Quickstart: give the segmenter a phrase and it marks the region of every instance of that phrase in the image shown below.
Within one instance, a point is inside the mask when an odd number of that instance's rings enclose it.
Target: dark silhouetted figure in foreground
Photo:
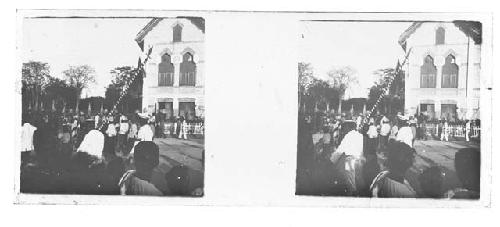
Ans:
[[[479,150],[471,148],[463,148],[458,151],[455,155],[455,165],[456,173],[462,184],[462,188],[457,188],[453,190],[448,191],[445,196],[448,198],[461,199],[480,199],[480,154]]]
[[[150,141],[141,141],[135,146],[133,155],[135,170],[130,170],[125,173],[122,177],[119,183],[120,189],[122,195],[144,195],[161,196],[164,194],[158,190],[155,185],[150,182],[152,174],[153,169],[159,164],[159,148],[154,142]]]
[[[376,176],[371,185],[370,188],[373,197],[403,198],[412,198],[416,197],[416,193],[405,178],[406,173],[414,163],[415,157],[415,150],[405,143],[397,141],[391,141],[387,147],[387,157],[386,164],[387,170],[380,173]]]
[[[436,166],[432,166],[424,170],[422,173],[419,177],[419,182],[422,189],[423,193],[422,197],[431,198],[442,198],[443,196],[443,188],[444,174],[440,167]]]

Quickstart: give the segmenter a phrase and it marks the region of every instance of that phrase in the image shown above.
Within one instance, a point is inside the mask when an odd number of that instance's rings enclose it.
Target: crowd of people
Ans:
[[[367,113],[349,117],[344,114],[331,117],[319,117],[299,115],[297,182],[296,194],[371,197],[390,197],[461,198],[479,198],[479,170],[480,154],[478,149],[460,149],[455,156],[455,171],[463,186],[446,192],[443,186],[444,177],[444,167],[436,166],[431,166],[419,173],[418,182],[418,193],[406,178],[409,170],[414,166],[416,155],[414,144],[415,140],[423,138],[417,117],[411,116],[404,116],[400,113],[394,116],[387,116]],[[446,131],[446,120],[442,127]],[[443,131],[443,140],[447,139]]]
[[[137,112],[126,114],[105,110],[93,115],[82,113],[77,113],[70,110],[63,113],[52,111],[24,111],[22,117],[21,154],[21,192],[32,193],[82,194],[161,195],[201,196],[203,192],[199,185],[190,184],[191,171],[188,167],[181,164],[175,166],[160,179],[152,176],[160,161],[159,149],[152,139],[165,137],[163,123],[152,115]],[[171,135],[181,139],[187,139],[187,120],[181,116],[175,122],[175,130]],[[156,186],[166,182],[167,187]]]

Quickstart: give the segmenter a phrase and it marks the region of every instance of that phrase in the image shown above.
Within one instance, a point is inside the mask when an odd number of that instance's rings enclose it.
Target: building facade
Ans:
[[[400,37],[399,42],[408,55],[408,60],[404,66],[405,74],[405,112],[412,115],[422,113],[433,119],[446,119],[452,121],[479,118],[479,107],[481,60],[481,24],[473,22],[414,22]]]
[[[136,41],[140,46],[144,56],[149,55],[148,61],[144,64],[144,77],[142,97],[142,108],[143,112],[155,113],[166,119],[170,119],[173,117],[182,116],[190,120],[199,117],[204,118],[204,22],[203,18],[154,18],[137,34]]]

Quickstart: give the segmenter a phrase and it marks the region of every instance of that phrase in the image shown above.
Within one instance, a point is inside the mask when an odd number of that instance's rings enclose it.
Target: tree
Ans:
[[[79,105],[81,93],[83,89],[88,87],[91,83],[95,83],[95,71],[91,66],[87,65],[83,65],[79,66],[70,66],[70,68],[62,72],[64,73],[65,79],[71,87],[73,87],[76,91],[76,108],[75,108],[78,113],[79,109]]]
[[[314,83],[313,70],[310,64],[311,63],[307,63],[299,62],[298,65],[298,82],[299,86],[298,90],[299,94],[298,96],[299,106],[299,111],[304,111],[305,109],[305,101],[304,99],[310,86],[310,85]]]
[[[43,95],[44,88],[47,84],[50,76],[50,69],[48,63],[39,62],[33,61],[29,61],[31,62],[23,63],[22,70],[23,97],[24,97],[23,101],[27,101],[31,105],[32,105],[35,110],[38,110],[42,95]]]
[[[393,114],[404,109],[404,71],[391,68],[383,68],[385,69],[380,69],[374,72],[374,74],[377,78],[376,82],[370,89],[369,95],[367,103],[372,108],[381,95],[385,95],[378,104],[377,109],[382,109],[384,113]],[[393,81],[386,94],[383,94],[384,90],[388,87],[391,80]]]
[[[57,78],[49,77],[47,85],[45,87],[44,91],[45,96],[44,100],[49,103],[52,102],[56,109],[64,109],[67,104],[72,104],[70,106],[77,105],[68,98],[71,97],[75,97],[76,93],[76,89],[68,85],[67,81]]]
[[[315,111],[318,110],[325,110],[329,111],[331,101],[336,99],[339,95],[338,91],[330,85],[327,81],[319,79],[314,78],[312,82],[309,86],[308,91],[309,96],[311,97],[312,105]]]
[[[344,98],[345,92],[350,85],[358,83],[358,81],[356,77],[354,77],[355,71],[355,70],[350,67],[346,66],[348,67],[343,67],[338,69],[334,69],[328,72],[327,74],[329,78],[329,82],[331,87],[337,90],[338,94],[338,98],[339,102],[338,106],[338,110],[339,114],[341,112],[342,104],[342,99]]]
[[[110,71],[112,78],[111,82],[106,89],[105,98],[106,96],[106,103],[108,107],[112,107],[116,102],[124,90],[127,82],[129,86],[127,92],[123,97],[120,106],[125,112],[131,109],[140,109],[140,101],[142,93],[142,76],[139,69],[129,66],[120,66],[122,67],[117,67]]]

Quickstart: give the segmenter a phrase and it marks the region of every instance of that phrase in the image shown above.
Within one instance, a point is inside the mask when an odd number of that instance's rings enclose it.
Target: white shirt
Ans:
[[[152,131],[150,126],[146,124],[141,127],[138,132],[138,136],[137,136],[140,141],[153,141],[153,135],[154,137],[153,131]]]
[[[33,141],[33,135],[37,128],[33,126],[29,123],[25,123],[22,127],[21,144],[21,151],[29,151],[34,150]]]
[[[113,123],[109,123],[108,126],[107,131],[106,129],[106,133],[108,136],[109,137],[117,136],[115,135],[117,134],[115,125]]]
[[[383,136],[387,136],[389,134],[391,130],[391,126],[387,123],[382,123],[380,134]]]
[[[94,118],[95,124],[95,128],[97,128],[99,123],[99,117],[100,119],[99,115],[96,115]]]
[[[86,152],[91,155],[101,158],[103,149],[104,147],[104,136],[100,131],[96,130],[90,130],[84,138],[82,142],[77,150],[79,152]]]
[[[413,133],[410,127],[406,126],[401,128],[400,128],[396,137],[396,140],[399,141],[403,142],[412,147]]]
[[[127,133],[129,129],[129,123],[125,121],[128,119],[124,116],[122,116],[121,118],[120,116],[119,130],[119,134],[122,134],[123,135]]]
[[[128,136],[130,138],[137,138],[137,133],[138,133],[137,129],[137,125],[134,123],[132,123],[130,127],[130,130]]]
[[[355,157],[356,158],[361,158],[363,154],[363,135],[358,132],[359,131],[353,130],[348,133],[345,136],[335,152],[343,153],[346,155],[350,155]]]
[[[377,138],[378,134],[376,126],[372,125],[370,125],[367,133],[370,139],[371,138]]]

